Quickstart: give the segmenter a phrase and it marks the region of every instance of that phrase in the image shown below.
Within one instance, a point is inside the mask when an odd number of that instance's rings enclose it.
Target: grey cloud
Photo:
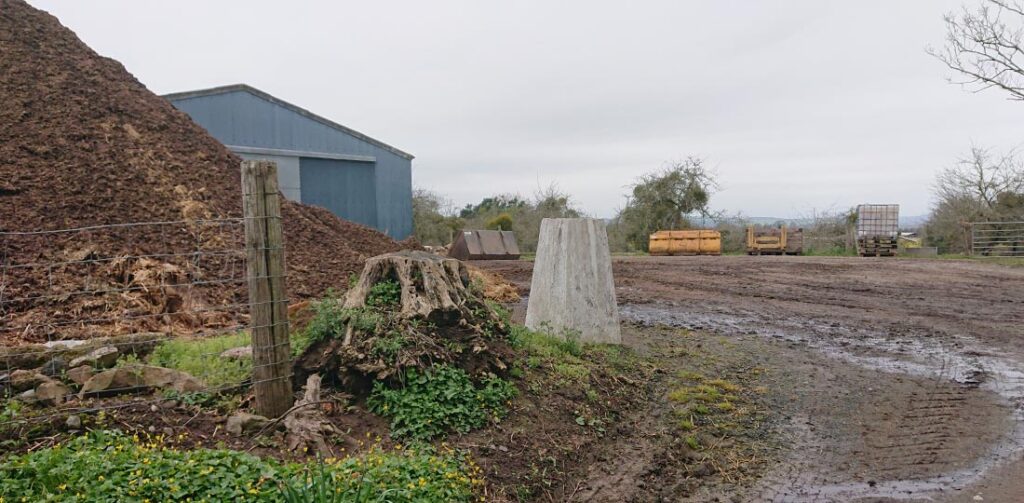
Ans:
[[[248,83],[415,154],[414,183],[445,193],[462,205],[499,191],[528,193],[551,182],[574,194],[587,213],[607,217],[622,204],[625,187],[638,175],[688,155],[705,155],[721,174],[723,189],[713,201],[717,208],[749,215],[796,216],[818,209],[868,202],[898,202],[907,214],[925,213],[930,201],[929,187],[937,170],[948,165],[973,142],[1007,148],[1024,143],[1024,105],[1007,102],[997,93],[970,94],[944,82],[944,67],[924,53],[925,46],[943,41],[942,14],[959,6],[960,0],[729,2],[667,1],[625,2],[593,1],[552,2],[404,1],[360,2],[178,1],[173,10],[156,1],[69,2],[29,0],[56,15],[99,52],[119,60],[154,91],[162,93],[236,82]]]

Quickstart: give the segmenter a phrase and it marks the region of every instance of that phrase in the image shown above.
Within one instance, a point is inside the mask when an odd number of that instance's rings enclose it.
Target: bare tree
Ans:
[[[939,173],[934,186],[936,201],[928,221],[923,229],[927,242],[931,245],[940,247],[944,252],[965,252],[970,249],[970,222],[982,221],[1019,220],[1024,217],[1024,165],[1013,150],[999,155],[981,147],[972,147],[969,153],[955,164]]]
[[[998,88],[1010,93],[1011,99],[1024,101],[1024,2],[1017,0],[985,0],[974,11],[964,6],[960,13],[949,13],[944,17],[947,27],[946,43],[942,49],[929,48],[928,52],[943,62],[951,69],[961,74],[961,79],[951,78],[951,82],[973,88],[975,92],[991,88]]]
[[[1024,165],[1013,150],[1003,154],[993,154],[990,150],[974,146],[967,156],[958,160],[957,164],[942,171],[938,176],[935,186],[935,193],[940,202],[947,201],[975,201],[982,213],[997,214],[1015,210],[1010,200],[1024,192]]]

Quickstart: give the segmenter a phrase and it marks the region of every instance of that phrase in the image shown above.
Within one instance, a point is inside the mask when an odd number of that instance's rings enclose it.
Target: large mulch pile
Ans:
[[[119,62],[99,56],[54,17],[19,0],[0,0],[0,321],[0,343],[76,338],[134,331],[226,327],[245,322],[245,300],[243,236],[240,223],[206,223],[202,221],[241,217],[240,160],[181,112],[139,83]],[[344,287],[350,275],[359,271],[366,258],[403,247],[378,231],[339,219],[326,210],[285,201],[283,207],[289,294],[294,300],[318,296],[331,287]],[[179,224],[108,228],[57,234],[11,235],[12,231],[44,231],[155,220]]]

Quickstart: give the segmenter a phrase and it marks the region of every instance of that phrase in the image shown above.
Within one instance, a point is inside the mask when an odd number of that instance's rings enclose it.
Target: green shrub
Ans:
[[[340,301],[329,292],[327,296],[323,299],[311,303],[311,308],[313,312],[313,316],[305,329],[292,337],[293,353],[301,353],[313,343],[344,334],[348,310],[344,309]]]
[[[512,216],[508,212],[504,212],[489,220],[488,220],[485,227],[490,230],[512,230],[514,223]]]
[[[274,502],[361,501],[372,502],[421,502],[472,501],[475,491],[483,485],[478,467],[463,456],[450,450],[438,451],[431,449],[385,451],[376,445],[360,456],[326,460],[311,465],[280,462],[230,450],[176,450],[160,437],[144,440],[114,432],[99,431],[74,439],[66,445],[8,457],[0,463],[0,501],[79,501],[102,502],[138,501],[228,501]]]
[[[221,353],[228,349],[250,345],[250,337],[248,333],[240,332],[234,334],[203,338],[183,338],[169,340],[158,345],[148,359],[149,364],[183,371],[199,379],[209,387],[215,388],[240,384],[252,375],[252,359],[232,359],[220,357]]]
[[[384,321],[383,316],[370,309],[347,309],[330,291],[325,298],[311,304],[313,316],[306,328],[299,332],[291,334],[292,355],[299,355],[314,343],[331,338],[342,337],[345,333],[347,326],[350,321],[354,329],[369,333],[375,332]]]
[[[515,396],[516,388],[510,383],[495,376],[482,382],[480,387],[476,387],[466,372],[460,369],[445,365],[438,365],[425,372],[410,368],[405,373],[404,386],[397,389],[389,388],[379,381],[375,382],[367,403],[372,412],[391,419],[391,436],[422,440],[427,440],[451,431],[464,433],[482,426],[489,420],[499,420],[506,412],[505,404]]]

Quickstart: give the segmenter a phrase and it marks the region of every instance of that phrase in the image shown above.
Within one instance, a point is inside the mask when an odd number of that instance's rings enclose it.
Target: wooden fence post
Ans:
[[[268,161],[243,161],[241,166],[245,233],[253,357],[253,377],[256,413],[273,419],[284,414],[293,404],[291,351],[289,341],[287,311],[287,299],[285,295],[283,239],[276,163]]]

